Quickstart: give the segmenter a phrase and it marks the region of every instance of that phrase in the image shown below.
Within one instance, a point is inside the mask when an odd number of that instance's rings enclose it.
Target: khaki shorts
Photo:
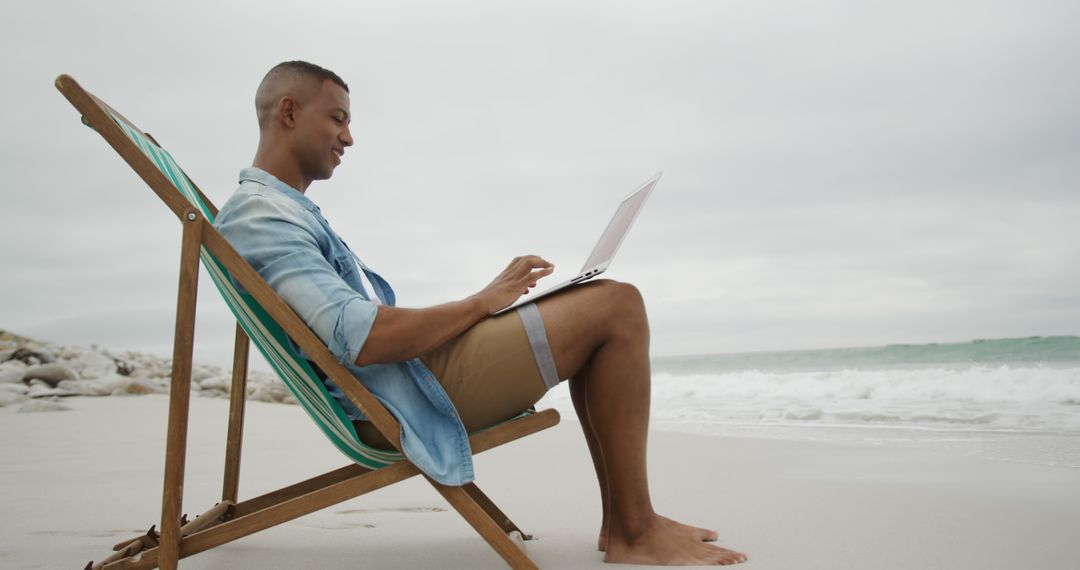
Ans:
[[[492,426],[518,415],[533,406],[558,380],[543,324],[535,305],[529,303],[518,310],[483,320],[462,334],[420,358],[442,385],[457,410],[467,432],[471,433],[480,429]],[[375,448],[391,449],[389,442],[368,421],[355,421],[355,425],[361,440]]]

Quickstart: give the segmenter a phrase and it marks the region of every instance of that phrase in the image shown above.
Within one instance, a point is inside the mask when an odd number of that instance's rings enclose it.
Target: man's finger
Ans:
[[[520,256],[515,258],[512,263],[524,264],[534,268],[541,267],[548,267],[553,266],[551,263],[539,256],[535,255],[528,255],[524,256]]]
[[[538,280],[551,274],[554,269],[549,267],[550,268],[534,269],[518,277],[523,280],[530,280],[533,287]]]
[[[553,271],[553,266],[540,266],[532,264],[526,264],[518,267],[516,271],[516,276],[519,278],[525,278],[536,273]]]

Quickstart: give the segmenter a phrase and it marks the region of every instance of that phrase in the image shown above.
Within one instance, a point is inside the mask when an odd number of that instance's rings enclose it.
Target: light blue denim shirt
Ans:
[[[404,453],[412,463],[434,480],[447,485],[462,485],[473,480],[472,457],[465,428],[443,387],[418,358],[396,363],[356,366],[356,360],[378,313],[375,304],[367,297],[358,272],[364,270],[382,304],[395,305],[395,293],[382,277],[365,267],[321,215],[319,207],[304,195],[259,168],[247,168],[240,172],[240,186],[220,210],[214,224],[221,233],[314,332],[345,367],[382,402],[401,424],[401,440]],[[366,418],[330,380],[324,381],[328,389],[352,419]],[[293,346],[303,355],[294,341]]]

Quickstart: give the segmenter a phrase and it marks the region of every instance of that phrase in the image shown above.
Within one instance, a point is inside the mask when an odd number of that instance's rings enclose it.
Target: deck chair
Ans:
[[[100,562],[87,564],[87,569],[175,569],[180,559],[232,541],[422,473],[400,453],[399,425],[393,416],[335,358],[324,344],[211,225],[218,211],[156,140],[64,74],[56,78],[55,86],[81,114],[83,123],[96,130],[148,185],[183,224],[167,433],[163,495],[160,528],[114,545],[112,554]],[[190,390],[197,281],[201,262],[237,319],[222,500],[193,520],[181,517]],[[249,344],[253,342],[301,405],[335,447],[351,461],[346,466],[254,498],[237,501]],[[509,534],[515,532],[528,538],[474,483],[459,487],[445,486],[426,478],[446,500],[512,568],[538,568]],[[469,436],[475,454],[556,425],[560,418],[556,410],[527,413]],[[393,444],[395,452],[365,446],[335,399],[329,395],[312,365],[290,348],[289,336],[371,421],[380,433]],[[242,285],[244,292],[234,286],[231,277]]]

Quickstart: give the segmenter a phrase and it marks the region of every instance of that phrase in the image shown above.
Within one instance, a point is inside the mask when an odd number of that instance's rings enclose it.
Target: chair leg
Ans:
[[[519,532],[524,540],[531,540],[532,536],[525,533],[486,496],[473,482],[463,486],[463,488],[466,492],[488,515],[493,521],[497,524],[508,534],[514,531]]]
[[[222,500],[237,503],[238,487],[245,407],[247,370],[250,342],[245,332],[238,321],[236,328],[228,429],[227,434],[225,468],[223,480]]]
[[[463,487],[453,487],[442,485],[428,478],[428,480],[449,503],[514,570],[538,570],[538,567],[525,553],[503,530]]]
[[[203,218],[193,210],[189,210],[184,216],[175,332],[169,409],[161,525],[160,568],[164,570],[175,570],[179,557],[180,531],[180,517],[182,505],[192,362],[194,329],[202,222]]]

